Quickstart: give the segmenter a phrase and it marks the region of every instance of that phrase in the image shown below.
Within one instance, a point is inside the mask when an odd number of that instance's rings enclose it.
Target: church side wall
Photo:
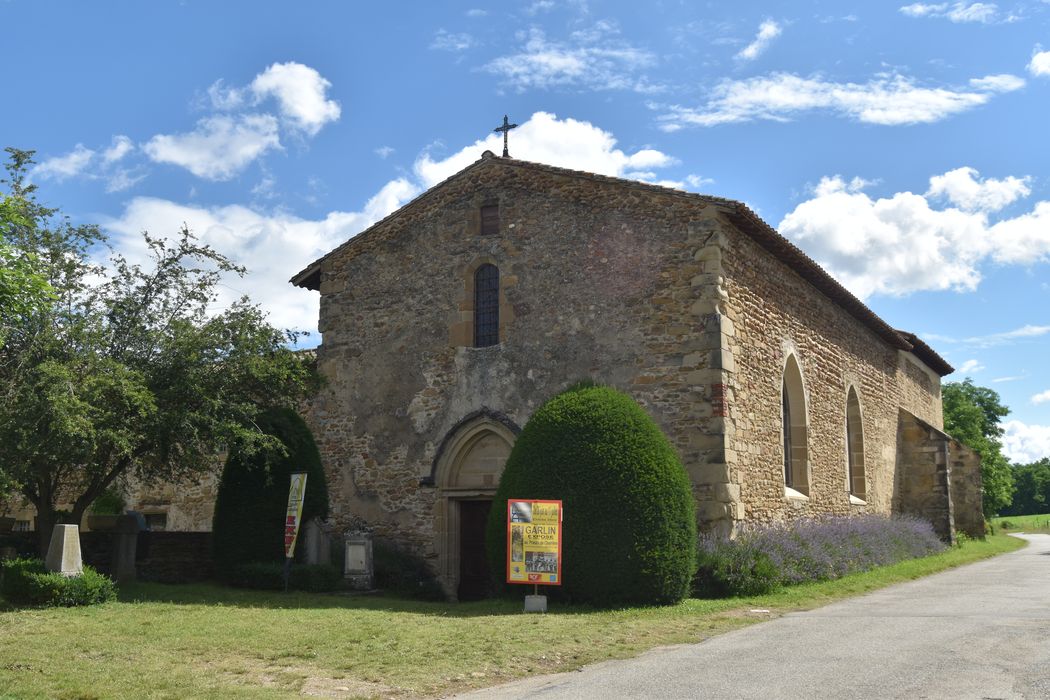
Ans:
[[[734,482],[739,484],[746,519],[776,521],[828,513],[872,512],[891,513],[897,485],[897,446],[898,407],[902,407],[935,426],[941,426],[939,378],[914,357],[891,346],[746,235],[727,225],[723,267],[729,317],[736,331],[729,346],[737,369],[730,378],[728,445]],[[794,355],[800,367],[805,389],[809,478],[808,499],[786,497],[784,483],[781,388],[787,356]],[[851,500],[848,490],[846,439],[846,404],[850,385],[856,388],[860,404],[866,488],[863,505]]]
[[[437,486],[427,485],[441,443],[461,419],[485,409],[520,427],[541,403],[572,383],[589,377],[633,394],[671,438],[703,499],[718,490],[705,470],[725,461],[720,418],[712,418],[712,392],[723,373],[716,367],[721,335],[717,317],[703,301],[714,287],[698,254],[719,224],[713,207],[687,202],[681,196],[634,192],[620,185],[504,167],[480,168],[443,186],[442,194],[392,220],[366,240],[329,259],[322,270],[319,369],[329,382],[308,413],[328,473],[334,523],[341,530],[365,520],[384,538],[408,544],[426,556],[435,557],[435,517],[442,497]],[[481,261],[497,265],[501,273],[501,344],[481,349],[458,346],[472,301],[465,292],[470,275]],[[477,230],[477,209],[495,201],[500,207],[500,235],[482,237]]]

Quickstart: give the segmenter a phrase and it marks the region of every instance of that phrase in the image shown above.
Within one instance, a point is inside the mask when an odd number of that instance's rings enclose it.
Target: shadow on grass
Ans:
[[[468,602],[436,602],[412,600],[380,594],[367,595],[339,593],[320,594],[297,591],[283,592],[240,589],[213,584],[169,584],[134,582],[119,585],[118,600],[125,603],[165,603],[179,605],[229,606],[234,607],[280,609],[337,609],[411,613],[428,616],[467,617],[522,615],[525,590],[516,598],[507,597]],[[562,615],[575,615],[608,612],[604,609],[552,601],[549,612]]]

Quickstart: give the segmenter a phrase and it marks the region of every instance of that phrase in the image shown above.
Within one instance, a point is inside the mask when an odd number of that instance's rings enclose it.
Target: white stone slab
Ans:
[[[45,563],[47,570],[60,573],[65,576],[76,576],[83,573],[83,568],[78,526],[69,524],[59,524],[54,526]]]

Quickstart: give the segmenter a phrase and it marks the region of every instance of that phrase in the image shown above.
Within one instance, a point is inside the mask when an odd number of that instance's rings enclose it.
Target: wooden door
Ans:
[[[459,530],[460,550],[460,575],[457,595],[460,601],[483,599],[488,595],[491,581],[491,577],[486,555],[485,538],[486,525],[491,506],[491,501],[485,500],[459,501],[460,526]]]

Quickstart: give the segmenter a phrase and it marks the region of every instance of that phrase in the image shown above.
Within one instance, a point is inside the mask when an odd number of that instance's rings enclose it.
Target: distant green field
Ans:
[[[997,533],[1023,532],[1028,533],[1045,533],[1050,534],[1050,514],[1042,514],[1038,515],[1004,516],[992,518],[992,524]]]

